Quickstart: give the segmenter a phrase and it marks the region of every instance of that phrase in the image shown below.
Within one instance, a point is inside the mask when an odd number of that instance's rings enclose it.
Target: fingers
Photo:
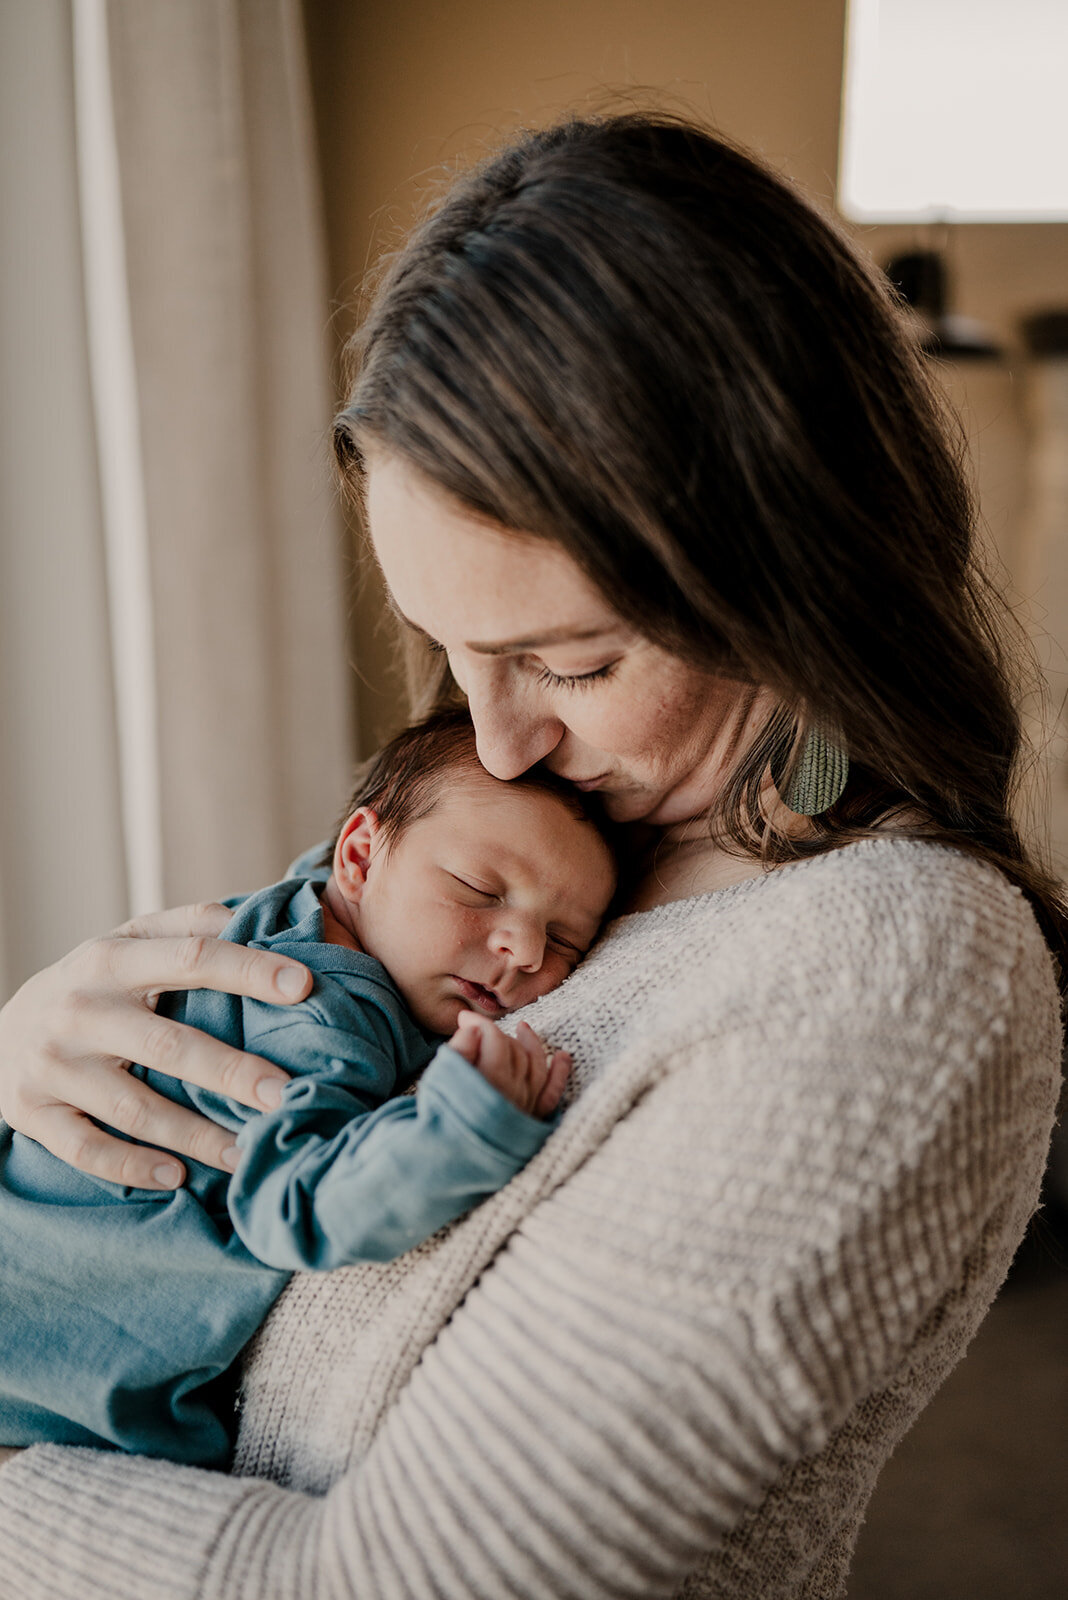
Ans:
[[[103,1131],[82,1113],[69,1106],[57,1104],[37,1108],[28,1119],[24,1131],[60,1159],[96,1177],[120,1184],[149,1189],[173,1189],[185,1179],[185,1168],[173,1154],[124,1142]]]
[[[477,1038],[477,1060],[472,1061],[484,1078],[504,1096],[523,1108],[513,1057],[515,1042],[506,1035],[489,1019],[478,1013],[463,1010],[459,1015],[457,1032],[473,1043]]]
[[[462,1012],[456,1037],[470,1029],[470,1036],[477,1035],[479,1052],[476,1064],[479,1070],[495,1088],[520,1109],[528,1114],[541,1117],[549,1115],[558,1106],[571,1066],[570,1057],[564,1052],[556,1052],[550,1056],[542,1040],[525,1022],[519,1022],[514,1038],[505,1034],[493,1023],[478,1013]]]
[[[534,1115],[542,1119],[549,1116],[558,1108],[572,1068],[571,1058],[567,1052],[557,1050],[551,1059],[544,1083],[535,1104]]]
[[[187,989],[211,989],[279,1004],[291,1003],[307,995],[313,982],[310,971],[299,963],[216,938],[212,933],[199,933],[183,938],[135,936],[121,931],[110,938],[91,941],[66,958],[65,966],[76,967],[82,984],[88,988],[108,988],[153,999],[163,992]]]
[[[530,1113],[542,1119],[555,1111],[561,1099],[571,1068],[571,1058],[566,1051],[551,1052],[538,1035],[526,1023],[520,1022],[517,1028],[517,1040],[526,1052],[529,1064],[527,1078],[531,1100]]]
[[[186,1107],[167,1099],[115,1063],[98,1063],[96,1072],[86,1073],[81,1062],[57,1065],[50,1085],[56,1097],[32,1107],[22,1120],[21,1130],[66,1162],[114,1182],[149,1188],[171,1188],[184,1180],[185,1173],[174,1151],[223,1170],[233,1170],[237,1160],[233,1133]],[[149,1145],[127,1143],[100,1127],[101,1123],[128,1135],[129,1139],[150,1141]],[[77,1108],[69,1102],[77,1092]]]
[[[289,1076],[278,1067],[155,1013],[155,1003],[162,992],[205,987],[283,1005],[304,997],[313,983],[311,974],[302,964],[216,938],[231,914],[219,905],[202,905],[134,920],[107,938],[91,940],[27,982],[0,1012],[0,1115],[65,1161],[108,1180],[148,1188],[168,1188],[184,1180],[184,1169],[167,1148],[228,1171],[236,1164],[232,1133],[153,1091],[123,1069],[132,1060],[262,1110],[277,1105]],[[98,1122],[148,1144],[142,1150],[110,1135]]]
[[[114,930],[112,937],[138,938],[181,937],[202,934],[217,937],[225,927],[233,914],[232,910],[217,902],[210,902],[170,909],[130,919]]]
[[[140,1006],[111,1001],[84,1004],[77,1039],[79,1055],[96,1055],[118,1067],[129,1060],[229,1097],[258,1110],[277,1106],[289,1077],[284,1070],[258,1056],[243,1052],[205,1033]],[[94,1087],[99,1095],[101,1077],[93,1075],[91,1089],[78,1095],[79,1108],[137,1138],[145,1133],[157,1143],[166,1142],[162,1131],[137,1129],[115,1114],[111,1096],[106,1104],[90,1103]],[[117,1083],[131,1086],[139,1082],[124,1072],[106,1078],[111,1092]],[[59,1062],[50,1084],[51,1097],[58,1097],[64,1063]],[[145,1088],[155,1104],[158,1098]]]
[[[482,1040],[482,1030],[479,1023],[483,1020],[470,1013],[461,1013],[460,1024],[448,1044],[473,1065],[479,1066]]]
[[[485,1070],[494,1071],[507,1081],[515,1075],[515,1041],[500,1030],[495,1023],[486,1018],[479,1016],[476,1020],[479,1027],[480,1039],[480,1064]]]
[[[521,1022],[516,1027],[515,1044],[522,1053],[522,1062],[528,1098],[532,1109],[545,1080],[547,1069],[547,1052],[544,1043],[528,1024]]]

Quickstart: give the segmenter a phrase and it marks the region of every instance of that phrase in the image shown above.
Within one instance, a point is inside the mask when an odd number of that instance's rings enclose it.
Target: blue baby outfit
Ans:
[[[386,969],[370,956],[323,942],[323,917],[314,878],[299,876],[241,900],[222,938],[298,959],[312,969],[316,982],[307,1000],[287,1008],[199,989],[165,997],[168,1015],[275,1062],[294,1075],[277,1110],[263,1113],[139,1066],[130,1069],[157,1092],[234,1130],[242,1159],[233,1177],[190,1160],[185,1187],[164,1193],[119,1187],[69,1168],[36,1143],[0,1124],[0,1444],[64,1443],[109,1446],[204,1465],[224,1465],[231,1449],[235,1361],[294,1271],[392,1259],[509,1182],[541,1146],[553,1126],[524,1114],[494,1089],[463,1057],[416,1027]],[[417,1095],[402,1094],[424,1068]]]

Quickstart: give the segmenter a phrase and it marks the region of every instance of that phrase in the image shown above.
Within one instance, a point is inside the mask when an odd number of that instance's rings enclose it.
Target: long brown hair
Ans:
[[[387,268],[353,351],[359,373],[334,435],[342,476],[358,480],[362,450],[372,440],[401,455],[452,496],[502,525],[558,542],[642,635],[711,670],[773,688],[781,705],[730,777],[710,822],[720,839],[771,864],[835,847],[893,819],[923,816],[918,832],[992,861],[1027,893],[1063,970],[1068,922],[1058,883],[1024,845],[1012,815],[1022,747],[1017,697],[994,596],[973,561],[974,510],[962,467],[962,450],[888,285],[838,230],[785,182],[720,137],[671,115],[636,113],[568,121],[523,135],[455,183]],[[812,722],[838,730],[852,764],[844,795],[800,840],[769,823],[758,801],[770,765],[784,791]]]

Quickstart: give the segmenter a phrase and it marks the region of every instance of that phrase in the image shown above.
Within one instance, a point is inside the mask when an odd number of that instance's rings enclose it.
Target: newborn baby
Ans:
[[[496,1020],[558,986],[580,960],[596,933],[616,884],[613,856],[578,795],[547,774],[500,783],[481,768],[467,712],[441,714],[399,736],[381,753],[350,807],[332,850],[332,870],[289,879],[239,901],[223,938],[297,958],[312,969],[316,982],[307,1000],[287,1008],[202,990],[163,997],[168,1014],[282,1065],[293,1075],[276,1110],[263,1113],[136,1065],[131,1069],[154,1089],[234,1129],[241,1158],[233,1177],[190,1160],[186,1185],[167,1193],[125,1189],[69,1168],[32,1141],[0,1124],[0,1445],[47,1441],[116,1447],[203,1465],[224,1465],[231,1447],[236,1360],[294,1271],[389,1259],[419,1243],[508,1182],[548,1138],[570,1065],[522,1023],[511,1039]]]

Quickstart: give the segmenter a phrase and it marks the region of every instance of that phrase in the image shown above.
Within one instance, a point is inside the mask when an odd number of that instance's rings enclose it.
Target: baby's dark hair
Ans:
[[[464,771],[488,776],[477,755],[475,730],[467,708],[444,709],[403,730],[382,748],[363,771],[322,864],[329,865],[342,825],[355,810],[365,806],[375,811],[389,848],[407,828],[431,813],[448,778]],[[611,831],[595,802],[547,769],[532,768],[511,781],[514,785],[548,793],[560,799],[578,819],[587,821],[597,828],[615,854]]]

